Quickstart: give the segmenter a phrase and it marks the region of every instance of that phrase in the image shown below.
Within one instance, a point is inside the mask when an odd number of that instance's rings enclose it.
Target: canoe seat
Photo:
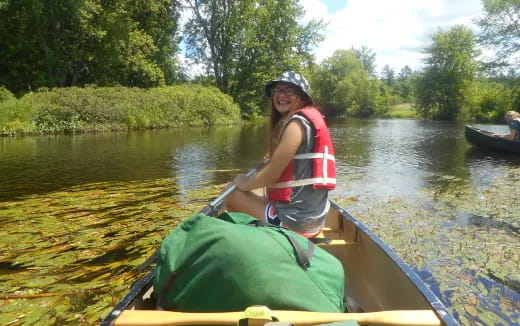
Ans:
[[[320,246],[327,247],[341,247],[339,246],[348,247],[352,247],[357,245],[356,241],[349,241],[342,239],[342,237],[343,233],[341,229],[334,229],[329,227],[325,227],[322,231],[318,237],[321,238],[321,237],[330,239],[330,242],[326,243],[319,243]]]
[[[353,247],[357,246],[358,243],[354,241],[348,241],[341,239],[331,239],[331,241],[327,243],[318,243],[319,246],[325,249],[326,248],[349,247]]]

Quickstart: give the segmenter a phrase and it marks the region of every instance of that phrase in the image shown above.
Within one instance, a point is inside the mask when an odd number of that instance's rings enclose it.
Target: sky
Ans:
[[[318,63],[332,55],[335,50],[340,49],[360,48],[364,45],[376,54],[376,72],[380,73],[384,65],[388,65],[398,74],[406,64],[415,71],[423,67],[424,49],[432,44],[432,35],[441,29],[445,31],[458,24],[463,24],[475,32],[479,30],[473,22],[475,18],[483,16],[481,0],[309,0],[300,0],[300,4],[306,9],[304,20],[321,19],[328,24],[324,32],[325,39],[314,51]]]
[[[365,46],[376,54],[376,73],[380,74],[383,67],[388,64],[397,75],[406,64],[415,71],[423,67],[424,49],[432,44],[432,35],[441,29],[445,31],[458,24],[463,24],[477,33],[478,29],[472,20],[484,16],[481,0],[299,0],[306,12],[302,23],[315,19],[328,23],[324,31],[325,40],[320,43],[314,50],[314,54],[318,63],[330,56],[338,49],[360,48]],[[201,67],[192,63],[181,52],[178,57],[187,69],[188,75],[195,76],[203,72]],[[182,14],[181,25],[188,19]]]

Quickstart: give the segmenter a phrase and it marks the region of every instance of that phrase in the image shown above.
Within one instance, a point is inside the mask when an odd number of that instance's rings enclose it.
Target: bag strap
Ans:
[[[310,241],[308,241],[309,245],[307,252],[306,253],[300,244],[293,236],[282,231],[280,232],[285,235],[293,247],[296,253],[298,264],[305,270],[307,270],[311,265],[311,260],[314,254],[315,248],[315,244]]]
[[[154,289],[154,292],[159,292],[156,296],[157,300],[156,307],[157,310],[165,310],[163,304],[166,303],[167,297],[170,291],[171,290],[180,274],[184,272],[184,270],[191,265],[187,263],[182,266],[176,270],[171,272],[163,288],[158,291],[155,291],[158,289]]]
[[[329,238],[319,238],[315,237],[313,238],[309,238],[310,241],[315,244],[329,244],[333,241]]]
[[[311,265],[311,261],[315,251],[315,245],[312,241],[308,241],[309,246],[306,252],[298,241],[290,234],[289,234],[279,227],[268,223],[266,221],[258,219],[247,225],[255,227],[275,227],[277,231],[285,236],[289,241],[291,245],[295,251],[298,264],[306,271]]]
[[[163,307],[163,303],[165,303],[167,298],[168,293],[170,289],[173,285],[177,278],[179,272],[173,271],[168,278],[168,279],[164,287],[159,291],[158,291],[156,307],[157,310],[165,310]]]

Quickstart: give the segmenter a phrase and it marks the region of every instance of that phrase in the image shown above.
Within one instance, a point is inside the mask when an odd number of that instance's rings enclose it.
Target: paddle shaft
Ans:
[[[237,186],[234,184],[232,184],[218,197],[202,209],[200,212],[206,215],[213,215],[220,208],[218,208],[223,201],[232,191],[236,190]],[[145,270],[153,263],[157,260],[159,249],[157,249],[145,262],[138,266],[137,270],[141,271]],[[263,167],[270,159],[265,159],[264,161],[246,173],[246,176],[250,177],[257,173],[259,169]]]
[[[232,192],[238,188],[235,184],[231,184],[222,194],[210,203],[199,212],[208,215],[212,215],[218,208],[218,207],[228,195]],[[246,176],[251,177],[257,173],[259,169],[263,167],[263,166],[270,160],[266,159],[264,161],[246,173]]]
[[[350,320],[354,320],[363,325],[410,326],[408,325],[425,326],[439,326],[443,325],[432,310],[401,310],[359,313],[331,313],[300,311],[283,311],[273,310],[274,314],[278,317],[279,321],[291,322],[298,326],[301,325],[312,325]],[[140,310],[126,310],[121,315],[114,323],[115,326],[142,326],[146,325],[153,326],[176,325],[237,325],[237,321],[242,317],[243,312],[201,313],[187,313],[168,311]]]

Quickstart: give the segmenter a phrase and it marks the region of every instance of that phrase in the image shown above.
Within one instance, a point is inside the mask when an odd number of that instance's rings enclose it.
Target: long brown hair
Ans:
[[[278,143],[280,138],[283,125],[286,119],[284,119],[282,114],[275,108],[274,98],[271,94],[270,98],[268,112],[269,110],[270,122],[269,145],[269,154],[272,155]],[[298,95],[302,101],[302,106],[299,108],[297,108],[293,111],[309,106],[313,106],[313,100],[305,93],[298,88],[300,87],[296,87],[298,90]],[[289,112],[286,117],[289,117],[293,112]]]

